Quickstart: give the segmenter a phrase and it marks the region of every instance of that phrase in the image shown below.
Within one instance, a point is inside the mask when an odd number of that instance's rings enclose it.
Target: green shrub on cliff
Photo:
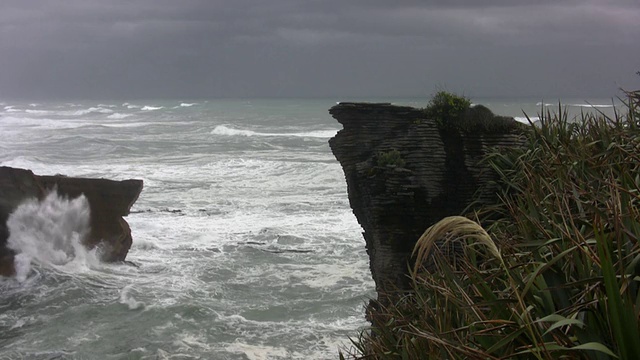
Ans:
[[[478,104],[472,106],[471,102],[468,98],[444,91],[439,91],[432,98],[426,108],[423,109],[426,118],[435,120],[441,130],[452,130],[470,132],[474,132],[478,131],[495,133],[496,132],[512,131],[516,127],[525,127],[516,122],[511,117],[497,116],[488,107]]]
[[[444,91],[438,91],[432,98],[427,106],[424,110],[427,117],[435,120],[440,124],[444,124],[449,121],[454,121],[460,119],[467,111],[471,107],[471,102],[468,98]]]
[[[395,149],[385,152],[381,152],[378,154],[376,164],[382,167],[388,166],[405,167],[405,161],[402,157],[400,152]]]
[[[640,93],[632,92],[628,94],[628,111],[611,120],[603,116],[585,115],[581,122],[569,123],[563,114],[542,116],[540,128],[531,127],[526,148],[493,153],[486,160],[499,176],[501,185],[500,202],[476,214],[484,228],[456,218],[446,219],[426,232],[418,242],[416,252],[420,259],[432,255],[428,269],[418,266],[412,272],[413,291],[381,310],[378,323],[385,324],[360,335],[349,354],[353,358],[380,359],[559,359],[639,359],[640,355],[640,127],[638,120]],[[445,253],[447,246],[436,246],[435,240],[463,243],[464,254],[454,257]]]

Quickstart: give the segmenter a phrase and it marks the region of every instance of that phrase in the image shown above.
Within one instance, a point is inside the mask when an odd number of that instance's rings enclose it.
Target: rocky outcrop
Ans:
[[[142,190],[143,184],[142,180],[132,180],[116,181],[104,179],[78,178],[59,175],[53,176],[37,176],[28,170],[6,167],[0,167],[0,275],[10,276],[13,272],[13,252],[5,246],[10,233],[6,226],[6,221],[13,210],[24,201],[30,198],[36,198],[41,199],[50,191],[56,190],[59,194],[70,198],[74,198],[84,194],[89,203],[90,211],[90,233],[84,240],[84,245],[91,249],[100,245],[102,261],[124,261],[132,242],[131,231],[127,222],[123,219],[129,212]]]
[[[396,106],[386,103],[341,103],[330,109],[331,115],[344,126],[329,143],[334,154],[343,168],[347,183],[349,200],[354,213],[362,227],[370,262],[370,268],[380,299],[393,292],[408,289],[407,269],[414,244],[427,227],[447,216],[460,214],[494,198],[495,192],[490,185],[493,175],[480,161],[490,148],[520,146],[523,142],[524,126],[509,118],[495,116],[485,107],[472,108],[460,121],[448,123],[427,119],[423,110],[410,107]]]

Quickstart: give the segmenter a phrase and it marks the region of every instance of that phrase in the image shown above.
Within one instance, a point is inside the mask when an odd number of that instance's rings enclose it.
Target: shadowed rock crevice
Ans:
[[[84,240],[84,244],[89,250],[99,246],[101,260],[109,262],[124,261],[132,243],[130,227],[123,217],[129,214],[130,209],[137,199],[142,190],[143,184],[142,180],[130,180],[116,181],[104,179],[78,178],[58,175],[54,176],[41,176],[35,175],[29,170],[6,167],[0,167],[0,275],[9,276],[13,274],[13,259],[14,253],[6,247],[9,234],[6,222],[12,212],[24,201],[35,198],[42,200],[47,193],[55,190],[59,195],[71,198],[76,198],[83,194],[88,200],[90,211],[90,231]]]
[[[386,103],[340,103],[329,110],[331,114],[344,128],[329,141],[332,151],[343,168],[347,184],[349,200],[354,213],[363,230],[372,275],[379,296],[408,288],[407,268],[413,246],[425,229],[446,216],[460,214],[474,202],[472,209],[495,198],[495,192],[490,185],[494,175],[480,161],[491,148],[522,146],[524,126],[509,118],[495,116],[485,107],[473,108],[455,121],[446,123],[426,118],[424,110],[403,106],[397,106]]]

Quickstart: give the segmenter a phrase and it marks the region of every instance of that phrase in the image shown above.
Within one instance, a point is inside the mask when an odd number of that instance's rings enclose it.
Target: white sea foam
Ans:
[[[206,352],[210,351],[211,347],[207,340],[204,336],[191,333],[185,331],[177,335],[177,339],[172,343],[180,349],[188,351],[194,349],[199,349]]]
[[[253,136],[257,134],[256,132],[248,130],[242,130],[230,128],[226,126],[222,125],[219,125],[214,128],[211,132],[211,134],[217,135],[238,136],[238,135],[243,136]]]
[[[133,248],[137,248],[143,250],[147,250],[160,249],[160,247],[154,242],[150,240],[141,239],[136,237],[133,241],[132,246]]]
[[[107,108],[97,107],[91,107],[91,108],[79,110],[71,112],[62,112],[59,114],[64,115],[80,116],[85,115],[92,113],[109,114],[110,114],[114,112],[113,110]]]
[[[568,104],[568,106],[586,108],[613,108],[614,106],[615,105],[599,104]]]
[[[143,302],[139,301],[137,301],[131,293],[132,287],[132,285],[126,285],[120,292],[120,296],[119,303],[122,304],[127,305],[130,310],[134,310],[137,309],[142,308],[146,305]]]
[[[284,348],[280,347],[275,347],[264,345],[253,345],[237,341],[237,342],[231,344],[226,347],[227,351],[234,353],[244,354],[249,360],[267,360],[275,358],[287,358],[289,354]]]
[[[0,118],[0,127],[5,126],[10,126],[12,131],[19,127],[33,127],[47,129],[63,129],[76,128],[92,124],[84,121],[61,119],[40,118],[22,117],[8,116]]]
[[[76,110],[53,111],[51,110],[35,110],[29,109],[25,110],[26,113],[34,115],[43,115],[66,116],[82,116],[94,113],[103,114],[110,114],[114,112],[113,110],[107,108],[99,107],[89,107],[91,108]]]
[[[180,106],[183,107],[190,107],[198,104],[196,103],[181,103]]]
[[[538,102],[537,101],[536,106],[543,106],[547,107],[549,106],[558,105],[556,104],[548,103]]]
[[[114,113],[106,117],[109,119],[123,119],[128,117],[132,115],[132,114]]]
[[[141,110],[146,111],[150,111],[159,110],[163,108],[162,106],[158,107],[150,106],[143,106],[141,109]]]
[[[561,102],[559,103],[548,103],[538,102],[537,101],[536,106],[542,106],[546,107],[555,106],[563,106],[561,107],[567,106],[571,107],[590,108],[612,108],[615,106],[612,104],[600,104],[578,103],[568,103],[566,104]]]
[[[45,110],[34,110],[28,109],[24,112],[31,114],[35,114],[40,115],[49,114],[52,112]]]
[[[152,124],[154,123],[138,122],[132,122],[128,123],[106,123],[100,124],[100,126],[112,128],[135,128],[147,126]]]
[[[530,124],[529,120],[534,123],[540,120],[540,118],[538,117],[529,117],[529,118],[522,116],[524,117],[514,117],[515,120],[521,123],[528,124]]]
[[[18,318],[14,325],[10,328],[10,330],[17,329],[22,327],[26,324],[28,319],[26,318],[20,318],[19,320]]]
[[[71,200],[60,196],[55,192],[51,192],[41,201],[34,199],[29,200],[20,205],[10,216],[6,223],[11,235],[7,241],[8,247],[16,252],[15,262],[16,278],[22,282],[28,277],[32,263],[37,263],[46,267],[56,267],[76,263],[70,268],[88,267],[99,263],[95,251],[88,251],[81,243],[83,239],[89,232],[90,209],[87,199],[83,196]]]
[[[330,138],[336,135],[338,130],[320,130],[307,132],[285,133],[266,133],[258,132],[250,130],[236,129],[229,127],[225,125],[218,125],[210,132],[214,135],[231,136],[247,136],[282,137],[297,137],[320,138]]]

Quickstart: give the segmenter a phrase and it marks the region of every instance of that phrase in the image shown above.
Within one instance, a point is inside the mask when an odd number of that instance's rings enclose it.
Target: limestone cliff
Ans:
[[[10,276],[13,272],[13,252],[5,246],[10,233],[6,226],[6,221],[13,210],[24,201],[30,198],[42,199],[49,191],[56,189],[59,194],[70,198],[74,198],[84,194],[89,203],[90,211],[90,233],[84,240],[84,244],[90,249],[97,246],[101,246],[101,256],[103,261],[124,261],[132,242],[131,231],[127,222],[123,219],[129,212],[142,190],[143,180],[132,180],[116,181],[104,179],[77,178],[58,175],[54,176],[37,176],[28,170],[5,167],[0,167],[0,275]]]
[[[480,161],[490,148],[518,146],[523,142],[522,134],[524,126],[509,118],[495,116],[483,106],[473,110],[457,123],[444,123],[426,118],[424,110],[409,107],[397,106],[386,103],[341,103],[330,109],[330,114],[344,127],[329,143],[334,154],[343,168],[347,183],[349,200],[354,213],[362,227],[370,262],[371,271],[380,299],[385,293],[408,288],[407,267],[414,244],[427,227],[447,216],[460,214],[476,199],[478,205],[496,196],[489,185],[493,175]]]

